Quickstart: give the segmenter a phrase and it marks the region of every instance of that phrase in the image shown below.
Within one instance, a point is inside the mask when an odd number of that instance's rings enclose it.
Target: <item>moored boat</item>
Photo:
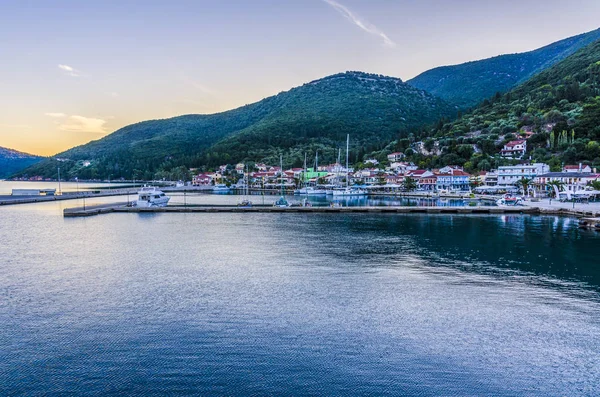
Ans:
[[[496,201],[497,206],[517,206],[522,205],[523,201],[521,198],[515,196],[510,194],[506,194],[501,198]]]
[[[143,187],[138,193],[138,200],[134,203],[136,207],[146,208],[153,207],[167,207],[170,197],[166,196],[164,192],[155,187]]]
[[[213,193],[229,193],[231,189],[226,185],[224,184],[215,184],[212,190]]]

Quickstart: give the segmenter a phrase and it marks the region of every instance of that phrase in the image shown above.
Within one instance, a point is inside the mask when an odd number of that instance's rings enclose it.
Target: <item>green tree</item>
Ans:
[[[405,190],[409,192],[413,191],[417,189],[417,183],[414,179],[409,176],[405,178],[403,184]]]

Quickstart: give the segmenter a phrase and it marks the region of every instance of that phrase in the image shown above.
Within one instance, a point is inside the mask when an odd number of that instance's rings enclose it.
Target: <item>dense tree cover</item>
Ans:
[[[412,85],[429,92],[463,108],[467,108],[477,105],[485,99],[491,97],[497,92],[506,92],[520,83],[527,80],[536,74],[568,57],[580,49],[599,39],[600,39],[600,29],[591,32],[566,39],[527,53],[504,55],[488,59],[452,66],[448,66],[432,69],[407,82]]]
[[[20,175],[41,175],[56,178],[58,164],[67,177],[85,179],[105,178],[148,179],[168,175],[180,167],[214,168],[219,165],[245,161],[264,161],[276,165],[282,152],[286,166],[302,164],[305,151],[313,155],[317,149],[323,162],[334,161],[337,156],[337,148],[345,147],[346,133],[351,135],[353,151],[351,156],[357,159],[372,151],[383,150],[396,136],[407,136],[409,131],[426,122],[455,115],[456,109],[442,100],[404,83],[400,79],[349,71],[321,79],[242,108],[214,115],[189,115],[166,120],[147,121],[126,127],[100,140],[69,150],[24,171]],[[88,166],[84,161],[92,161]]]
[[[26,168],[41,161],[41,157],[28,154],[0,147],[0,179],[8,177],[13,174]]]
[[[499,158],[497,154],[505,143],[531,132],[535,133],[528,141],[528,158],[549,163],[554,170],[559,170],[562,163],[576,163],[580,161],[600,167],[600,39],[505,94],[498,94],[486,100],[477,108],[452,122],[441,120],[431,129],[422,129],[410,135],[410,139],[397,141],[397,149],[410,148],[412,142],[423,139],[428,147],[438,146],[440,155],[426,156],[414,152],[410,158],[424,167],[463,163],[469,170],[484,170],[501,165],[513,163],[512,161]]]

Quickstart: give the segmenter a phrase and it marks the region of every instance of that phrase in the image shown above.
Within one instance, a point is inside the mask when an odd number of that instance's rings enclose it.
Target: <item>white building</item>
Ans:
[[[505,158],[516,159],[522,159],[527,151],[527,140],[516,140],[507,143],[504,147],[501,152],[501,156]]]
[[[588,165],[584,165],[580,163],[579,165],[567,165],[563,167],[563,172],[568,173],[592,173],[592,168]]]
[[[404,159],[405,157],[404,153],[400,152],[396,152],[388,155],[387,157],[390,163],[393,163],[398,162]]]
[[[539,175],[535,179],[535,183],[541,186],[545,186],[547,191],[551,189],[546,185],[550,182],[556,181],[562,183],[563,189],[573,192],[584,190],[590,182],[597,181],[600,177],[600,175],[586,172],[581,173],[569,172],[555,172],[551,173],[547,173]]]
[[[502,166],[497,169],[498,179],[498,186],[508,186],[515,185],[518,180],[525,179],[534,179],[537,175],[541,175],[550,172],[550,167],[543,163],[536,163],[528,165],[529,164],[510,166]]]

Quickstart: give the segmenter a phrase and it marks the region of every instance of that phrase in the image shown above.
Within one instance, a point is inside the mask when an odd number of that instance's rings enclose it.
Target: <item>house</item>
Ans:
[[[488,173],[487,171],[483,177],[483,182],[484,186],[492,187],[498,185],[498,172],[496,171],[489,171]]]
[[[584,165],[580,163],[579,165],[567,165],[563,167],[563,172],[566,173],[592,173],[592,168],[588,165]]]
[[[521,159],[524,157],[527,150],[527,145],[526,140],[515,140],[507,143],[501,151],[501,156],[505,158],[514,159]]]
[[[398,162],[403,160],[405,157],[404,153],[400,152],[394,152],[396,153],[392,153],[387,156],[389,162],[392,163]]]
[[[429,172],[424,174],[420,177],[418,181],[418,185],[420,190],[429,191],[434,191],[436,190],[437,180],[437,175],[431,172]]]
[[[498,176],[497,186],[512,186],[522,179],[534,179],[537,175],[541,175],[550,172],[550,168],[547,164],[541,163],[535,163],[533,164],[525,164],[513,166],[503,166],[499,167],[497,172]]]
[[[206,173],[202,173],[193,177],[192,181],[192,185],[195,186],[206,186],[211,185],[215,175]]]
[[[375,159],[368,159],[363,162],[366,164],[374,165],[375,166],[379,164],[379,161]]]
[[[462,170],[453,169],[448,173],[442,173],[440,172],[435,175],[437,176],[436,183],[436,189],[439,190],[467,191],[470,191],[470,179],[471,175],[467,173]]]
[[[268,168],[268,166],[263,163],[257,163],[256,165],[255,163],[255,168],[260,172],[266,172]]]

